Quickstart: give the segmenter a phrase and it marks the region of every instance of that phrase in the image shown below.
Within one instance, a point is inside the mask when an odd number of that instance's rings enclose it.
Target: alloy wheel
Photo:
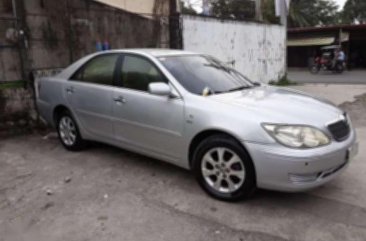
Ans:
[[[232,193],[236,191],[241,187],[245,180],[246,173],[245,168],[243,162],[239,156],[233,151],[227,148],[221,147],[217,147],[211,149],[204,154],[201,164],[201,168],[202,174],[206,183],[212,188],[216,191],[223,193]]]
[[[59,124],[59,133],[62,141],[65,145],[70,146],[74,145],[76,140],[77,134],[76,127],[74,121],[68,116],[64,116],[60,119]]]

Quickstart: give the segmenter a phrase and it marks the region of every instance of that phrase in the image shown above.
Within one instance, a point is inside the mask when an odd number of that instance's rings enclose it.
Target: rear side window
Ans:
[[[89,61],[78,71],[73,75],[71,79],[74,80],[91,83],[106,85],[113,85],[114,72],[119,54],[109,54],[107,55],[98,56],[93,59]]]
[[[148,84],[155,82],[166,82],[167,84],[167,80],[165,77],[151,62],[144,58],[130,55],[126,55],[124,58],[122,68],[122,76],[123,86],[126,88],[138,90],[143,91],[148,91]]]

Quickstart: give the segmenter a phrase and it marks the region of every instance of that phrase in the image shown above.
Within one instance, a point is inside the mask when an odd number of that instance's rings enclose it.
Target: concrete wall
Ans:
[[[64,68],[74,61],[86,55],[96,51],[96,41],[108,41],[112,49],[113,48],[169,47],[169,21],[161,19],[159,15],[147,17],[100,3],[96,1],[82,0],[56,1],[52,0],[16,0],[18,8],[23,7],[18,13],[21,18],[18,28],[24,30],[26,38],[11,43],[3,37],[9,28],[17,29],[12,20],[4,20],[0,18],[0,82],[20,80],[27,80],[22,77],[21,63],[25,63],[25,73],[28,75],[38,69],[53,69]],[[32,116],[30,112],[34,113],[34,109],[31,88],[25,89],[14,89],[0,90],[0,123],[9,120],[12,115],[16,119],[20,116]],[[153,10],[159,14],[168,13],[169,0],[149,0],[149,2],[157,2]],[[12,17],[12,13],[7,5],[0,4],[0,16]],[[19,47],[25,45],[23,49],[26,53],[26,57],[20,58]],[[3,4],[5,0],[0,0]]]
[[[55,5],[53,0],[43,0],[43,6],[41,6],[39,0],[26,0],[25,5],[27,14],[26,19],[29,31],[29,56],[32,68],[55,68],[64,67],[70,64],[70,60],[74,61],[79,58],[96,51],[96,41],[107,41],[113,49],[123,48],[144,47],[167,47],[169,42],[168,25],[161,22],[158,19],[148,18],[93,1],[89,1],[79,0],[69,1],[69,7],[66,6],[66,1]]]
[[[122,7],[116,8],[95,1],[79,0],[59,1],[56,5],[54,0],[16,0],[18,6],[25,6],[19,14],[24,18],[24,25],[18,27],[25,31],[25,41],[18,40],[23,43],[17,43],[17,39],[10,43],[5,37],[6,33],[11,29],[17,29],[14,19],[0,19],[0,82],[8,81],[21,80],[21,66],[19,54],[17,47],[25,43],[27,59],[23,59],[27,67],[26,72],[36,69],[61,68],[68,66],[71,62],[96,51],[96,42],[108,42],[113,49],[126,48],[160,47],[165,48],[169,47],[169,20],[165,14],[169,14],[169,0],[145,0],[158,14],[164,14],[164,19],[159,15],[146,17],[123,10]],[[12,0],[0,0],[0,17],[12,18],[11,4]],[[129,6],[128,1],[124,0],[127,7]]]
[[[232,62],[234,67],[249,78],[253,80],[267,83],[272,80],[276,81],[282,77],[285,73],[285,36],[286,32],[284,27],[277,25],[260,24],[258,23],[223,20],[191,16],[183,16],[183,49],[212,55],[224,62]]]
[[[18,52],[15,48],[7,47],[2,47],[4,48],[0,48],[0,81],[3,82],[13,81],[20,80],[21,78],[21,65]]]
[[[12,0],[0,0],[0,81],[4,82],[7,81],[17,80],[21,79],[21,72],[19,58],[19,54],[16,48],[15,49],[15,44],[11,39],[9,34],[15,32],[15,20],[11,18],[13,18]]]

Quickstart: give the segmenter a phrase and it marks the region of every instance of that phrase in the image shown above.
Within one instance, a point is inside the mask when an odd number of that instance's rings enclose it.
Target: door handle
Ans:
[[[115,98],[112,99],[116,102],[121,103],[126,103],[126,101],[124,97],[123,96],[119,96]]]
[[[67,93],[72,94],[70,93],[74,93],[74,87],[71,86],[66,88]]]

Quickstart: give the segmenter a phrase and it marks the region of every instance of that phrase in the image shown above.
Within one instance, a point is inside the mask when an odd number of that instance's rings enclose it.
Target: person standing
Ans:
[[[344,66],[346,58],[345,54],[341,47],[338,49],[337,58],[337,62],[341,64],[343,65],[341,66]]]

